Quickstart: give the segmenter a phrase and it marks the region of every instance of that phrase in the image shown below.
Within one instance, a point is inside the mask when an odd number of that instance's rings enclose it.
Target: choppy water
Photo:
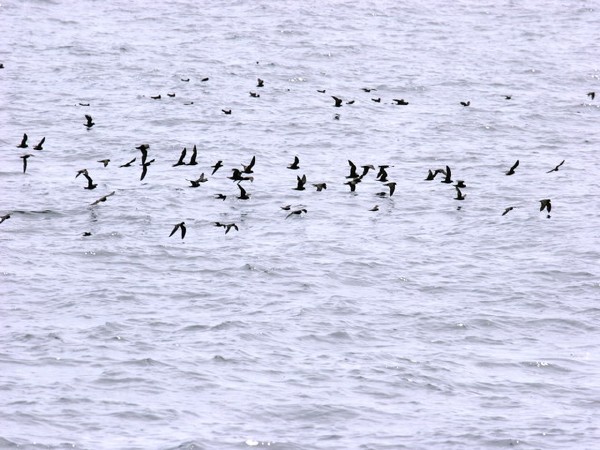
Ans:
[[[600,366],[599,359],[600,237],[598,215],[600,98],[590,99],[586,93],[600,90],[600,13],[596,2],[351,2],[196,2],[167,0],[154,2],[46,1],[3,2],[0,8],[0,96],[0,215],[11,214],[0,226],[0,448],[238,449],[257,446],[281,449],[449,449],[453,448],[596,449],[600,438]],[[389,164],[389,178],[398,184],[393,198],[374,196],[384,188],[370,172],[352,195],[345,183],[349,159],[358,164]],[[465,201],[456,201],[453,185],[423,181],[428,170],[447,166],[467,184]],[[244,182],[251,200],[237,200],[238,187],[225,177],[256,155],[254,183]],[[137,144],[150,143],[149,157],[157,159],[141,183]],[[183,147],[198,146],[198,166],[172,167]],[[226,165],[197,190],[187,183],[221,159]],[[296,176],[304,173],[311,183],[327,182],[327,191],[294,191]],[[98,187],[90,192],[75,171],[86,167]],[[285,219],[284,204],[307,208],[307,215]],[[186,239],[168,236],[175,223],[186,221]],[[539,199],[552,199],[551,219],[539,210]],[[331,94],[356,103],[334,109]],[[238,224],[227,236],[215,221]],[[113,190],[116,194],[95,207],[88,204]],[[29,149],[16,149],[23,133],[29,135]],[[84,114],[93,115],[96,126],[86,131]],[[32,153],[26,175],[19,155]],[[512,177],[503,175],[518,158],[521,163]],[[301,170],[285,169],[298,154]],[[405,98],[409,106],[393,106],[392,98]],[[117,167],[137,156],[132,168]],[[216,192],[229,195],[226,201],[214,200]],[[43,151],[32,148],[45,135]],[[565,159],[559,172],[545,173]],[[96,161],[111,158],[106,168]]]

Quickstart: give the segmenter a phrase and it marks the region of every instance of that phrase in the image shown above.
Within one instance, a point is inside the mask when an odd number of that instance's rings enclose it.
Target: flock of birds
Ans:
[[[375,194],[380,197],[393,197],[397,183],[388,179],[388,165],[375,166],[370,164],[358,166],[363,170],[359,171],[357,165],[348,159],[349,172],[343,184],[349,186],[349,192],[353,193],[370,171],[377,171],[375,179],[388,189]],[[254,181],[253,170],[257,159],[253,156],[249,164],[231,168],[231,176],[227,177],[237,185],[239,193],[236,198],[243,201],[250,199],[250,195],[242,183]],[[447,165],[443,168],[430,169],[424,181],[434,181],[438,175],[442,175],[441,183],[452,184],[456,192],[455,200],[464,201],[468,195],[462,192],[467,186],[464,180],[453,180],[451,168]],[[134,148],[140,151],[141,167],[140,181],[144,180],[147,175],[149,167],[155,162],[155,158],[149,159],[150,144],[141,144]],[[185,162],[188,148],[183,148],[179,157],[172,167],[197,165],[197,148],[194,144],[189,162]],[[82,175],[87,182],[83,189],[94,190],[97,186],[87,169],[82,169],[76,172],[75,179]],[[289,212],[284,219],[308,213],[306,207],[293,208],[289,204],[280,208]],[[169,237],[174,236],[179,230],[181,239],[185,238],[187,229],[184,221],[174,225]],[[240,231],[236,223],[213,222],[215,226],[223,228],[226,234],[233,230]],[[209,180],[203,172],[197,179],[187,179],[190,183],[190,188],[197,188]],[[307,179],[305,174],[296,177],[296,186],[291,189],[298,191],[305,191]],[[540,212],[546,210],[548,219],[552,207],[550,199],[540,199]],[[296,155],[294,159],[286,168],[290,170],[300,170],[300,159]],[[106,201],[115,194],[115,190],[91,203],[92,207]],[[84,126],[89,130],[96,124],[90,114],[86,114]],[[210,176],[214,176],[224,165],[222,160],[218,160],[211,168],[212,172]],[[27,172],[28,160],[33,154],[27,153],[20,156],[23,161],[23,173]],[[28,148],[28,136],[25,132],[17,148],[21,149]],[[519,159],[504,173],[508,176],[514,175],[519,165]],[[328,189],[325,182],[311,184],[319,192]],[[405,106],[410,103],[403,99],[392,99],[392,105]],[[334,102],[333,107],[340,108],[344,102],[340,97],[332,96]],[[32,148],[37,151],[42,151],[45,140],[45,136]],[[118,167],[123,168],[131,167],[138,158],[134,158]],[[564,160],[546,173],[557,172],[565,162]],[[214,199],[225,200],[229,196],[217,192]],[[513,210],[516,206],[509,206],[501,213],[502,217]],[[0,217],[0,224],[11,217],[9,213]],[[264,80],[257,78],[257,88],[264,87]],[[105,167],[110,163],[110,159],[97,160]],[[471,101],[463,101],[459,103],[464,107],[470,107]],[[233,114],[231,109],[221,109],[225,115]],[[255,98],[261,95],[251,90],[250,96]],[[594,100],[596,92],[590,92],[586,95]],[[363,87],[363,91],[368,93],[377,90]],[[370,99],[374,102],[381,103],[381,97]],[[160,100],[162,95],[150,96],[154,100]],[[379,206],[375,205],[369,211],[379,211]],[[352,105],[355,100],[348,100],[345,104]],[[174,97],[176,93],[168,93],[168,97]],[[340,114],[335,114],[334,119],[339,120]],[[90,236],[91,232],[84,232],[83,236]],[[201,82],[206,82],[210,78],[202,78]],[[79,106],[90,106],[86,102]],[[188,83],[189,78],[180,80]],[[505,99],[510,100],[511,96],[506,95]],[[316,91],[325,94],[325,90]]]

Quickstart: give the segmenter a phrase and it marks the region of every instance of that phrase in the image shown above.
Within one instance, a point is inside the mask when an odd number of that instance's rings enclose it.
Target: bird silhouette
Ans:
[[[91,116],[86,114],[85,117],[87,121],[87,122],[83,125],[89,129],[95,125]]]
[[[314,187],[316,187],[317,192],[321,192],[322,190],[327,189],[327,187],[326,183],[316,183],[318,184],[313,184]]]
[[[341,107],[342,105],[343,100],[337,97],[333,96],[332,97],[335,102],[334,107]]]
[[[19,157],[23,159],[23,173],[26,173],[27,167],[27,161],[29,157],[33,156],[35,156],[30,154],[26,154]]]
[[[83,188],[85,189],[92,190],[96,188],[98,184],[94,184],[92,179],[87,172],[82,172],[82,173],[87,180],[88,181],[88,185]]]
[[[212,175],[214,175],[218,169],[222,167],[223,166],[223,162],[224,161],[220,160],[213,166],[210,167],[213,169],[211,176]]]
[[[173,236],[177,231],[179,228],[181,231],[181,239],[184,239],[186,232],[185,222],[181,222],[181,223],[176,224],[170,234],[169,237]]]
[[[456,200],[464,200],[466,196],[466,194],[463,194],[458,186],[455,186],[455,188],[457,192],[455,199]]]
[[[264,80],[263,80],[259,78],[257,80],[257,87],[264,87]]]
[[[242,187],[240,183],[237,184],[240,190],[240,194],[238,197],[238,199],[243,200],[247,200],[250,198],[249,194],[247,194],[246,190]]]
[[[197,148],[195,144],[192,151],[192,157],[191,155],[190,162],[186,165],[190,165],[193,166],[198,164],[196,160],[197,158]]]
[[[45,141],[45,137],[43,137],[39,143],[34,147],[32,148],[35,150],[43,150],[43,145]]]
[[[121,168],[125,167],[129,167],[131,166],[134,161],[135,163],[136,158],[134,157],[133,159],[128,162],[124,164],[119,166]]]
[[[16,147],[18,148],[26,148],[28,147],[27,142],[28,138],[27,134],[24,134],[22,138],[22,139],[21,143]]]
[[[96,161],[102,163],[104,167],[108,167],[107,166],[110,161],[110,159],[102,159],[104,160],[100,160]]]
[[[115,194],[115,191],[112,191],[112,192],[100,198],[92,203],[91,202],[91,206],[97,205],[98,204],[102,202],[106,202],[107,198]]]
[[[558,171],[561,166],[565,163],[565,160],[564,160],[552,169],[546,172],[546,173],[550,173],[553,172]]]
[[[543,199],[541,200],[540,201],[540,211],[543,211],[545,208],[549,214],[551,211],[551,199]]]
[[[307,210],[305,209],[298,209],[300,210],[296,210],[292,211],[287,215],[285,219],[286,219],[294,215],[298,215],[298,216],[302,214],[303,213],[307,213]]]
[[[461,101],[460,103],[463,107],[467,107],[470,106],[470,101],[465,102]]]
[[[297,190],[305,190],[305,188],[304,186],[306,182],[306,176],[305,173],[302,177],[298,176],[297,177],[297,186],[294,188],[292,189]]]
[[[140,181],[144,180],[144,179],[146,176],[148,168],[155,160],[156,159],[153,159],[149,161],[142,164],[142,171],[140,179]]]
[[[253,170],[252,170],[254,166],[256,161],[255,157],[254,155],[251,161],[248,165],[243,165],[242,163],[243,170],[244,168],[243,173],[249,174],[253,173]]]
[[[299,160],[298,156],[295,156],[294,159],[293,163],[287,166],[288,169],[295,170],[299,169]]]
[[[591,91],[593,92],[589,92],[588,91],[587,96],[591,98],[592,102],[594,100],[595,96],[595,92]]]
[[[402,99],[393,99],[393,103],[394,101],[396,105],[407,105],[410,103]]]
[[[172,166],[174,167],[182,165],[185,165],[184,160],[185,157],[187,152],[187,149],[184,147],[180,155],[179,160]]]
[[[509,170],[506,174],[507,176],[512,175],[515,173],[515,169],[519,166],[519,160],[517,160]]]
[[[502,214],[502,216],[506,215],[506,214],[514,209],[514,207],[507,207]]]

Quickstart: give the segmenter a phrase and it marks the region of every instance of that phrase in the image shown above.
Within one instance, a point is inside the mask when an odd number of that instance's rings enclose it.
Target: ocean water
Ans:
[[[477,448],[596,449],[600,440],[600,341],[599,100],[586,94],[600,91],[600,12],[597,2],[348,1],[107,1],[26,0],[1,2],[0,59],[0,215],[11,214],[0,227],[0,448],[81,449],[469,449]],[[397,183],[393,197],[371,170],[352,193],[346,184],[350,160],[357,165],[388,165],[389,180]],[[424,180],[429,170],[448,167],[467,185],[459,202],[453,185]],[[226,177],[256,156],[253,180],[242,182],[251,199],[238,200],[239,188]],[[182,149],[197,145],[199,165],[174,167]],[[139,145],[147,143],[152,164],[142,182]],[[77,171],[85,168],[98,187],[90,191]],[[169,233],[182,220],[188,228],[184,239]],[[188,187],[203,172],[209,180],[196,189]],[[304,192],[292,189],[304,173],[308,179]],[[552,199],[552,212],[540,212],[541,199]],[[287,218],[283,205],[308,212]],[[228,234],[213,222],[238,224]],[[504,175],[517,159],[521,162],[512,176]],[[24,174],[21,155],[32,153]],[[25,132],[29,148],[16,148]],[[300,170],[286,169],[298,155]],[[328,188],[318,193],[311,184],[323,182]],[[96,125],[87,130],[85,115],[91,115]],[[407,106],[392,105],[392,99],[406,99]],[[89,204],[114,191],[105,203]],[[45,136],[43,151],[32,149]],[[210,175],[218,159],[224,167]],[[118,167],[135,157],[132,167]],[[338,109],[331,96],[343,99]]]

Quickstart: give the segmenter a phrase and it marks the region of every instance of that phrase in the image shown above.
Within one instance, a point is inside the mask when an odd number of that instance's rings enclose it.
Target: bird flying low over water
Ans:
[[[133,159],[128,162],[124,164],[119,166],[121,168],[125,167],[129,167],[131,166],[134,161],[135,163],[136,158],[134,157]]]
[[[352,179],[359,178],[359,176],[356,169],[357,169],[356,165],[350,160],[348,160],[348,161],[350,168],[350,174],[345,178],[350,178]]]
[[[321,192],[322,190],[327,189],[327,187],[326,183],[316,183],[318,184],[313,184],[314,187],[316,187],[317,192]]]
[[[332,97],[335,102],[334,107],[341,107],[342,105],[343,100],[337,97],[333,96]]]
[[[102,163],[104,167],[108,167],[107,166],[110,161],[110,159],[102,159],[104,160],[100,160],[96,161]]]
[[[398,183],[394,182],[388,182],[388,183],[383,184],[389,188],[389,194],[390,198],[394,194],[396,185]],[[385,196],[386,194],[385,192],[381,192],[376,195],[380,196]]]
[[[249,93],[251,97],[255,98],[259,98],[260,96],[261,95],[255,92],[250,91]]]
[[[361,178],[357,177],[346,182],[344,184],[349,186],[350,188],[350,192],[355,192],[356,188],[356,185],[361,182]]]
[[[594,100],[595,96],[595,92],[591,91],[593,92],[589,92],[588,91],[587,96],[591,98],[591,100]]]
[[[250,198],[249,194],[247,194],[246,190],[242,187],[240,183],[237,184],[240,190],[240,194],[238,197],[238,199],[242,200],[246,200]]]
[[[10,218],[11,216],[10,214],[6,214],[2,216],[0,216],[0,224],[4,222],[6,220]]]
[[[540,201],[540,211],[543,211],[545,208],[549,214],[551,210],[551,199],[543,199],[541,200]]]
[[[257,87],[264,87],[264,80],[263,80],[259,78],[257,80]]]
[[[294,188],[292,189],[297,190],[305,190],[305,188],[304,186],[306,182],[306,176],[305,173],[302,177],[298,176],[297,177],[297,186]]]
[[[372,101],[378,103],[380,103],[381,102],[381,98],[371,98]]]
[[[84,189],[92,190],[96,188],[98,184],[94,184],[92,178],[88,175],[87,171],[84,172],[82,172],[82,173],[87,180],[88,182],[88,184]]]
[[[78,170],[76,175],[75,178],[76,178],[81,175],[84,174],[88,174],[87,169],[80,169],[82,170]]]
[[[32,148],[35,150],[43,150],[43,145],[45,141],[45,137],[43,137],[39,143],[34,147]]]
[[[220,193],[215,195],[215,199],[220,199],[224,201],[226,200],[227,196],[223,194]]]
[[[89,129],[95,125],[91,116],[86,114],[85,117],[87,121],[84,125],[85,126]]]
[[[227,115],[231,115],[232,111],[231,109],[228,110],[222,109],[222,112]]]
[[[191,187],[195,188],[199,187],[201,183],[207,182],[208,180],[205,176],[203,172],[197,180],[186,180],[189,181],[191,184],[190,188]]]
[[[174,235],[177,231],[179,228],[181,231],[181,239],[184,239],[186,232],[185,222],[181,222],[181,223],[175,225],[169,236],[170,237]]]
[[[465,188],[467,187],[464,181],[465,180],[457,180],[456,183],[458,183],[454,186],[460,188]]]
[[[150,98],[156,100],[161,99],[161,95],[160,94],[156,96],[150,96]]]
[[[184,147],[180,155],[179,160],[172,166],[174,167],[182,165],[185,165],[184,160],[185,157],[187,152],[187,149]]]
[[[288,169],[295,170],[299,169],[299,160],[298,156],[295,156],[294,159],[293,163],[287,166]]]
[[[145,177],[147,173],[147,168],[156,160],[154,159],[151,160],[142,164],[142,171],[140,179],[140,181],[144,180]]]
[[[243,170],[244,168],[243,173],[249,174],[253,173],[253,170],[252,170],[255,164],[255,156],[253,156],[251,162],[247,165],[243,165],[242,163]]]
[[[106,201],[108,197],[109,197],[115,194],[115,191],[112,191],[112,192],[100,198],[92,203],[91,202],[91,206],[93,206]]]
[[[174,93],[167,93],[167,96],[172,98],[176,96],[176,94]]]
[[[433,172],[430,168],[427,176],[425,180],[428,181],[434,180],[436,176],[440,173],[445,174],[445,173],[444,169],[437,169]]]
[[[402,99],[393,99],[393,102],[397,105],[407,105],[410,103]]]
[[[546,173],[550,173],[553,172],[558,171],[561,166],[565,163],[565,160],[564,160],[552,169],[546,172]]]
[[[303,213],[307,213],[307,210],[305,209],[298,209],[300,210],[296,210],[292,211],[287,215],[285,219],[286,219],[294,215],[298,215],[298,216],[302,214]]]
[[[457,192],[455,199],[456,200],[464,200],[466,196],[466,194],[463,194],[458,186],[455,186],[455,188]]]
[[[460,103],[463,107],[467,107],[470,106],[470,101],[465,102],[461,101]]]
[[[514,207],[510,207],[506,208],[502,214],[502,216],[506,215],[506,214],[514,209]]]
[[[210,167],[213,169],[211,176],[212,175],[214,175],[218,169],[222,167],[223,166],[223,162],[224,161],[220,160],[214,165]]]
[[[376,205],[375,206],[368,210],[371,211],[379,211],[379,207],[380,206]]]
[[[506,174],[507,176],[509,175],[513,175],[515,173],[515,169],[519,166],[519,160],[517,160],[509,170]]]
[[[23,173],[26,173],[27,167],[27,159],[32,156],[35,156],[30,154],[26,154],[19,157],[23,159]]]
[[[27,134],[24,134],[22,138],[22,139],[21,143],[16,147],[18,148],[26,148],[28,147],[27,142],[28,138]]]
[[[440,181],[443,183],[447,183],[446,184],[452,183],[451,176],[451,170],[449,166],[447,165],[446,164],[445,176],[444,180]]]
[[[390,166],[387,165],[381,165],[380,164],[378,173],[375,179],[381,182],[387,182],[388,180],[388,175],[386,170],[384,170]]]
[[[196,160],[197,156],[197,148],[195,144],[192,151],[192,157],[191,155],[190,162],[186,165],[192,165],[190,166],[196,165],[198,164]]]

